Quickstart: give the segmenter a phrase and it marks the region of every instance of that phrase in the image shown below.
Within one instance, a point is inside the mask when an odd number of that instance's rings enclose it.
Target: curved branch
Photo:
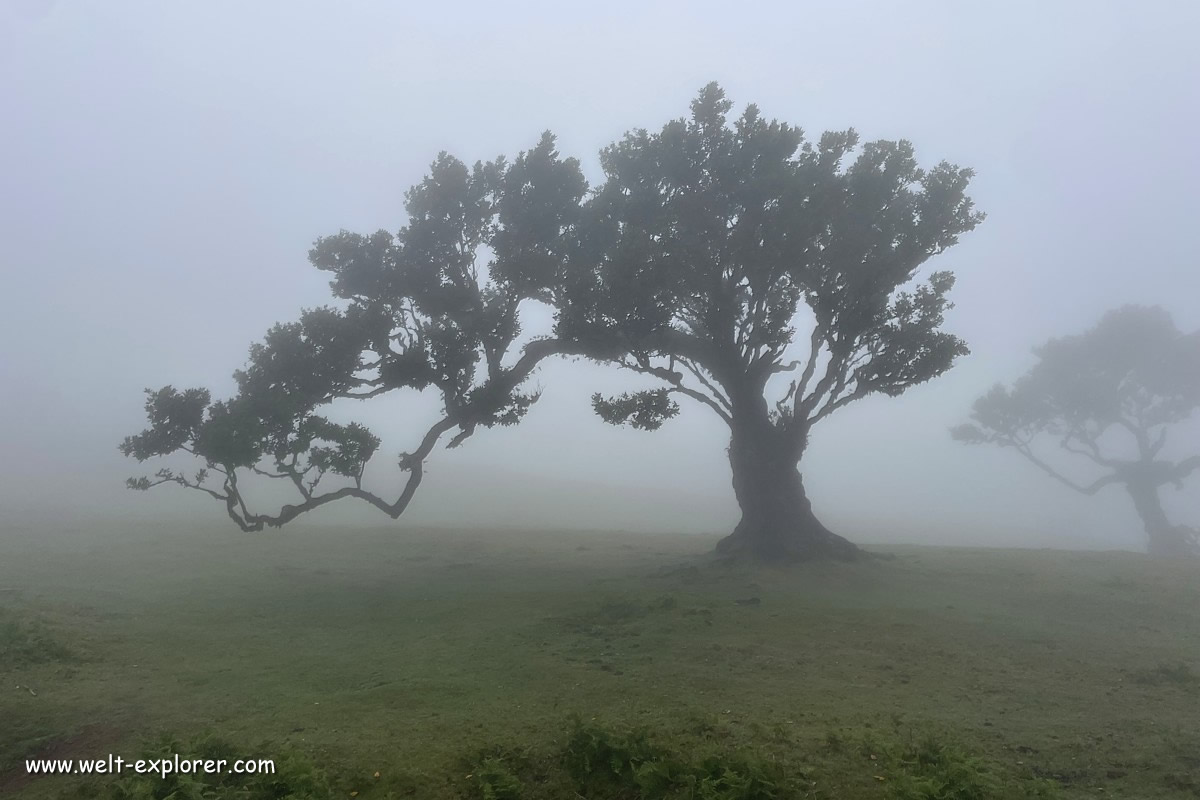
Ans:
[[[304,502],[294,505],[285,505],[276,513],[257,513],[251,510],[238,483],[237,467],[209,463],[208,468],[224,476],[222,492],[202,485],[207,469],[198,474],[196,482],[165,468],[155,478],[131,478],[127,483],[130,488],[145,490],[167,483],[174,483],[195,490],[202,491],[225,504],[228,516],[244,531],[260,531],[267,527],[281,527],[301,515],[343,498],[355,498],[368,502],[395,520],[405,511],[422,480],[424,462],[442,436],[457,427],[462,429],[450,444],[456,445],[472,434],[478,421],[470,404],[448,404],[443,417],[431,427],[413,452],[401,454],[398,465],[408,476],[397,498],[391,502],[361,487],[364,464],[359,465],[358,474],[349,475],[354,484],[321,494],[314,493],[325,471],[317,467],[315,476],[307,485],[304,479],[315,467],[311,464],[302,469],[297,466],[295,454],[290,462],[276,458],[274,471],[255,464],[245,468],[251,473],[269,478],[290,480],[300,492]],[[501,393],[514,391],[546,357],[578,351],[576,347],[558,339],[538,339],[527,344],[518,360],[512,367],[498,371],[490,380],[492,388]],[[389,387],[380,387],[368,393],[345,392],[338,396],[362,398],[385,393]],[[196,455],[194,448],[184,445],[177,449]]]
[[[1113,483],[1123,482],[1123,478],[1117,473],[1110,473],[1085,486],[1077,483],[1063,475],[1035,455],[1027,445],[1011,441],[1007,443],[1044,472],[1070,488],[1085,495],[1094,495],[1103,487]]]
[[[689,359],[682,357],[678,359],[698,380],[726,410],[732,411],[732,404],[728,397],[724,394],[711,382],[705,378],[700,369]]]
[[[796,415],[806,417],[814,412],[821,403],[822,398],[828,397],[827,405],[835,399],[841,388],[845,386],[847,379],[848,361],[850,356],[848,352],[838,353],[834,347],[836,342],[829,342],[830,356],[824,373],[815,386],[812,392],[805,396],[798,392]],[[810,425],[818,420],[815,417],[810,420]],[[829,409],[826,414],[833,409]]]
[[[699,391],[687,387],[679,386],[674,386],[666,390],[670,393],[678,393],[696,400],[708,406],[724,420],[727,424],[732,424],[732,418],[730,414],[723,409],[711,398]]]
[[[1110,468],[1115,468],[1119,467],[1119,462],[1104,456],[1101,452],[1094,436],[1088,436],[1078,427],[1067,432],[1060,442],[1060,447],[1069,453],[1084,456],[1098,465]],[[1072,439],[1081,443],[1087,449],[1080,449],[1071,445]]]
[[[226,482],[227,495],[222,498],[226,503],[228,514],[241,529],[248,532],[260,531],[265,527],[281,527],[301,515],[332,502],[349,497],[366,501],[394,519],[402,515],[414,496],[423,478],[423,461],[430,453],[441,436],[456,426],[458,421],[448,417],[442,419],[428,431],[417,449],[412,453],[401,454],[399,467],[410,474],[396,500],[390,503],[373,493],[362,489],[360,485],[344,487],[321,495],[310,495],[303,503],[296,505],[284,505],[277,514],[262,514],[249,512],[233,478]]]
[[[839,397],[836,392],[832,393],[823,407],[809,420],[809,425],[814,424],[835,411],[847,405],[868,395],[872,388],[870,384],[863,383],[855,386],[854,390],[847,394]]]

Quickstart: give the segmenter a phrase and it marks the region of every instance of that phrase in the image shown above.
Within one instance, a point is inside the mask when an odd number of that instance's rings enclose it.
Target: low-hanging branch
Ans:
[[[235,373],[239,392],[230,400],[213,402],[207,389],[148,389],[145,409],[151,427],[121,442],[121,452],[140,461],[181,452],[205,462],[195,476],[169,469],[126,482],[140,491],[171,483],[203,493],[223,503],[230,518],[245,532],[282,526],[301,515],[346,498],[364,501],[395,519],[404,513],[422,481],[425,460],[446,434],[455,448],[481,427],[514,425],[540,396],[522,389],[542,360],[579,349],[563,340],[543,336],[521,344],[520,302],[543,297],[510,266],[525,259],[529,230],[537,228],[543,253],[554,259],[586,187],[575,160],[560,159],[548,134],[535,147],[510,163],[503,159],[470,168],[443,153],[433,165],[429,176],[405,195],[409,222],[396,236],[383,231],[367,236],[344,232],[319,240],[309,254],[314,267],[332,273],[331,289],[343,307],[309,309],[295,322],[273,326],[262,342],[252,345],[248,365]],[[397,464],[404,477],[393,501],[363,487],[363,475],[381,440],[360,423],[335,424],[317,411],[337,401],[367,400],[405,389],[438,391],[443,411],[412,452],[400,454]],[[244,476],[286,481],[299,493],[299,501],[272,512],[253,510],[241,483]],[[482,279],[475,255],[486,247],[492,254],[491,266]],[[350,484],[317,491],[330,474]]]

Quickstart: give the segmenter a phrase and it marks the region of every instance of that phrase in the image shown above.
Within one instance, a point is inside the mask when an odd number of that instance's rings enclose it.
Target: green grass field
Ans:
[[[24,757],[132,757],[167,735],[192,748],[209,735],[246,756],[302,759],[323,773],[313,796],[376,798],[734,797],[895,798],[1057,797],[1200,798],[1200,569],[1189,563],[1157,563],[1133,554],[877,547],[890,558],[774,569],[722,565],[700,557],[713,543],[702,537],[300,528],[255,535],[240,535],[215,521],[210,527],[110,531],[9,529],[0,536],[0,794],[33,798],[165,796],[166,790],[110,778],[26,777]],[[595,782],[578,779],[584,739],[604,761]],[[765,794],[727,788],[746,770],[762,770]],[[668,754],[609,764],[623,745]],[[671,773],[659,795],[649,788],[646,764]],[[960,785],[938,773],[962,768]]]

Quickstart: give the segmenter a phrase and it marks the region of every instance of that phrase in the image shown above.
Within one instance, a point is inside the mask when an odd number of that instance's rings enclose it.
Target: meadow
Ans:
[[[879,546],[867,561],[770,568],[723,563],[704,556],[714,540],[693,536],[300,526],[261,534],[242,535],[215,521],[210,525],[138,525],[119,530],[8,527],[0,533],[0,794],[33,798],[235,797],[478,798],[930,798],[1200,798],[1200,569],[1194,563],[1154,561],[1138,554]],[[158,748],[278,758],[288,767],[273,784],[205,786],[110,777],[27,776],[24,758],[132,756]]]

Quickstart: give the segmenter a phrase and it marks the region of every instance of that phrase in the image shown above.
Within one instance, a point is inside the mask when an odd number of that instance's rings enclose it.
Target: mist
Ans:
[[[600,181],[598,151],[631,128],[652,128],[681,115],[700,86],[719,80],[738,111],[749,102],[815,136],[854,126],[865,139],[909,138],[922,165],[944,160],[976,169],[971,195],[988,220],[928,267],[953,270],[958,279],[945,325],[972,349],[948,374],[894,398],[872,397],[848,407],[816,428],[802,468],[814,508],[830,527],[859,542],[1138,550],[1142,525],[1120,492],[1077,497],[1006,451],[963,447],[947,434],[991,384],[1016,380],[1033,362],[1035,345],[1086,329],[1111,308],[1131,303],[1163,306],[1185,332],[1200,329],[1200,275],[1193,252],[1200,156],[1185,139],[1200,121],[1200,56],[1192,42],[1200,11],[1186,4],[1019,3],[988,9],[949,3],[730,6],[712,3],[661,3],[603,6],[340,3],[115,3],[23,0],[0,8],[0,161],[5,302],[0,321],[0,507],[8,520],[225,520],[211,501],[183,491],[128,492],[123,479],[146,471],[116,451],[121,438],[144,427],[143,387],[208,386],[219,398],[235,392],[231,374],[268,327],[328,301],[327,277],[305,261],[313,240],[344,228],[365,233],[404,225],[403,195],[443,149],[469,163],[529,149],[548,128],[594,183]],[[399,525],[724,533],[738,521],[722,425],[694,406],[654,433],[610,428],[591,413],[589,396],[644,386],[614,369],[566,359],[546,363],[535,376],[545,393],[521,426],[481,431],[459,449],[434,451],[422,489]],[[435,397],[388,398],[349,409],[383,438],[383,454],[408,449],[437,412]],[[1193,485],[1163,494],[1171,516],[1190,524],[1200,520],[1200,495]],[[369,509],[322,509],[304,524],[383,524]]]

